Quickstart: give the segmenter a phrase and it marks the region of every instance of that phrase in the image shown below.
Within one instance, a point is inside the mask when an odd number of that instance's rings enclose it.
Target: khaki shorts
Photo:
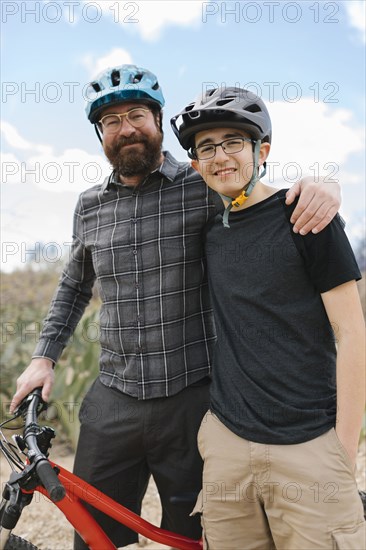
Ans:
[[[216,416],[209,411],[203,419],[198,435],[198,446],[204,462],[203,486],[192,514],[201,513],[205,548],[212,550],[283,550],[364,550],[366,546],[363,507],[358,492],[353,470],[347,454],[333,429],[313,440],[301,444],[287,445],[269,445],[250,442],[234,434],[220,422]]]

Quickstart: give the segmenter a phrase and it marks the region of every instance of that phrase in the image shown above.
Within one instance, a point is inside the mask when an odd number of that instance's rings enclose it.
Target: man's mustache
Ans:
[[[148,140],[146,138],[142,137],[131,136],[131,137],[120,136],[114,144],[114,149],[119,149],[119,148],[127,145],[131,145],[135,144],[140,143],[146,144]]]

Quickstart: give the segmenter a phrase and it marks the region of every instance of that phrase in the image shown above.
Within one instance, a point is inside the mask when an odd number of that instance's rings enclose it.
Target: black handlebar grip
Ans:
[[[49,462],[45,459],[38,462],[36,467],[37,473],[43,485],[47,491],[50,497],[53,502],[57,502],[63,499],[66,494],[65,487],[61,483],[56,473]]]

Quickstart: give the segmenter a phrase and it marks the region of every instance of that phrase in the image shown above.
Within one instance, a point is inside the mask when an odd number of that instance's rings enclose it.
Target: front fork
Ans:
[[[25,506],[29,505],[33,497],[33,492],[28,493],[24,493],[21,489],[19,484],[15,478],[18,474],[15,474],[14,478],[9,480],[6,484],[3,491],[2,500],[0,506],[0,550],[3,550],[10,535],[12,530],[15,528]]]

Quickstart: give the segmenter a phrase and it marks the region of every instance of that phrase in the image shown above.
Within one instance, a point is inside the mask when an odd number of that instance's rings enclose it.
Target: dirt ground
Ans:
[[[32,504],[25,509],[14,533],[32,542],[41,550],[72,550],[73,542],[73,531],[61,512],[42,495],[38,494],[34,496]],[[155,525],[159,525],[161,514],[160,504],[157,490],[153,482],[150,482],[143,504],[142,517]],[[67,445],[55,444],[51,452],[51,458],[60,465],[68,469],[72,469],[73,459],[73,453]],[[356,478],[360,489],[366,490],[366,476],[365,472],[366,458],[366,445],[364,441],[360,446],[358,457]],[[135,550],[143,548],[147,550],[159,549],[166,550],[166,546],[149,541],[145,537],[140,537],[139,543],[125,547],[131,550]],[[2,487],[9,474],[9,468],[1,454],[1,474],[0,479]]]
[[[61,512],[43,495],[38,493],[34,495],[32,503],[25,509],[13,533],[31,542],[41,550],[73,550],[73,530]],[[153,482],[151,481],[144,499],[142,517],[151,523],[159,525],[161,517],[161,508],[157,490]],[[57,464],[72,471],[74,456],[72,449],[65,444],[54,443],[50,456]],[[131,550],[145,548],[146,550],[167,549],[168,547],[149,541],[144,537],[140,536],[139,543],[125,547]],[[9,477],[10,469],[0,452],[0,474],[1,490],[5,480]]]

